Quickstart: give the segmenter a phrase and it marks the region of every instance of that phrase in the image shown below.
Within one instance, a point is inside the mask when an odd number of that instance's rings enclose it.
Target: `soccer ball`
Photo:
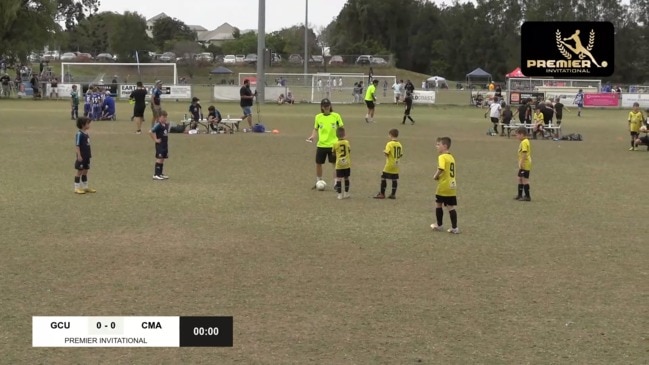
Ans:
[[[326,190],[325,189],[327,185],[325,181],[323,180],[318,180],[316,184],[316,189],[320,191]]]

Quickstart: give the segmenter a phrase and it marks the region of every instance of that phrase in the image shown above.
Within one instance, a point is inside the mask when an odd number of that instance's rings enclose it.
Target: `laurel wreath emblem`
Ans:
[[[567,59],[569,60],[573,57],[572,56],[568,51],[566,51],[562,43],[562,37],[561,33],[559,29],[557,29],[555,36],[558,49],[563,56]]]

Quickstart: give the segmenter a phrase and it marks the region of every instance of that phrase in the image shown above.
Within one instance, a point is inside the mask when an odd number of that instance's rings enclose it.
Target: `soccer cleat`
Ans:
[[[429,226],[435,231],[443,231],[443,227],[441,226],[439,226],[435,223],[434,223]]]
[[[337,199],[342,200],[343,198],[343,194],[339,193],[337,195]]]
[[[634,151],[635,149],[635,147],[631,147],[630,149],[629,147],[629,151]]]
[[[373,197],[375,198],[373,199],[385,199],[385,195],[381,193],[379,193]]]
[[[449,233],[454,234],[458,234],[460,233],[459,228],[455,227],[457,228],[451,228],[446,231]]]
[[[392,195],[388,196],[388,199],[396,199],[396,196],[394,194],[390,194]]]
[[[161,176],[157,175],[153,175],[153,180],[163,180],[165,179]]]
[[[530,197],[524,197],[519,200],[521,201],[529,201],[527,202],[531,201],[531,198]]]
[[[87,187],[82,189],[85,191],[83,192],[88,193],[94,193],[98,192],[94,189]]]
[[[343,195],[343,199],[347,199],[350,198],[350,194],[348,192],[344,192]]]
[[[520,201],[524,198],[521,196],[516,196],[515,195],[514,200]]]
[[[169,179],[169,176],[165,175],[161,175],[159,176],[166,180],[167,179]]]
[[[140,132],[139,130],[135,132],[135,134],[140,135],[141,134],[141,130]]]
[[[85,190],[80,188],[76,188],[74,191],[75,194],[85,194],[86,192]]]
[[[369,119],[370,118],[366,117],[365,118],[366,123],[369,123]]]

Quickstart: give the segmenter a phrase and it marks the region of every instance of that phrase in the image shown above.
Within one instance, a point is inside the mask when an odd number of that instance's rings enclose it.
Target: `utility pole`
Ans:
[[[258,11],[258,29],[257,33],[258,37],[257,48],[257,75],[256,80],[257,102],[263,104],[265,100],[264,96],[265,92],[265,79],[264,75],[265,59],[265,0],[259,0]]]

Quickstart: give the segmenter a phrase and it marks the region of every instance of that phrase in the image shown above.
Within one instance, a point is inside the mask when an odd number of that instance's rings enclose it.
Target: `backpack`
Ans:
[[[255,133],[264,133],[265,131],[265,126],[262,124],[261,124],[258,123],[253,126],[252,131]]]
[[[185,125],[183,124],[178,124],[180,125],[173,126],[169,128],[169,133],[184,133],[185,127]]]

